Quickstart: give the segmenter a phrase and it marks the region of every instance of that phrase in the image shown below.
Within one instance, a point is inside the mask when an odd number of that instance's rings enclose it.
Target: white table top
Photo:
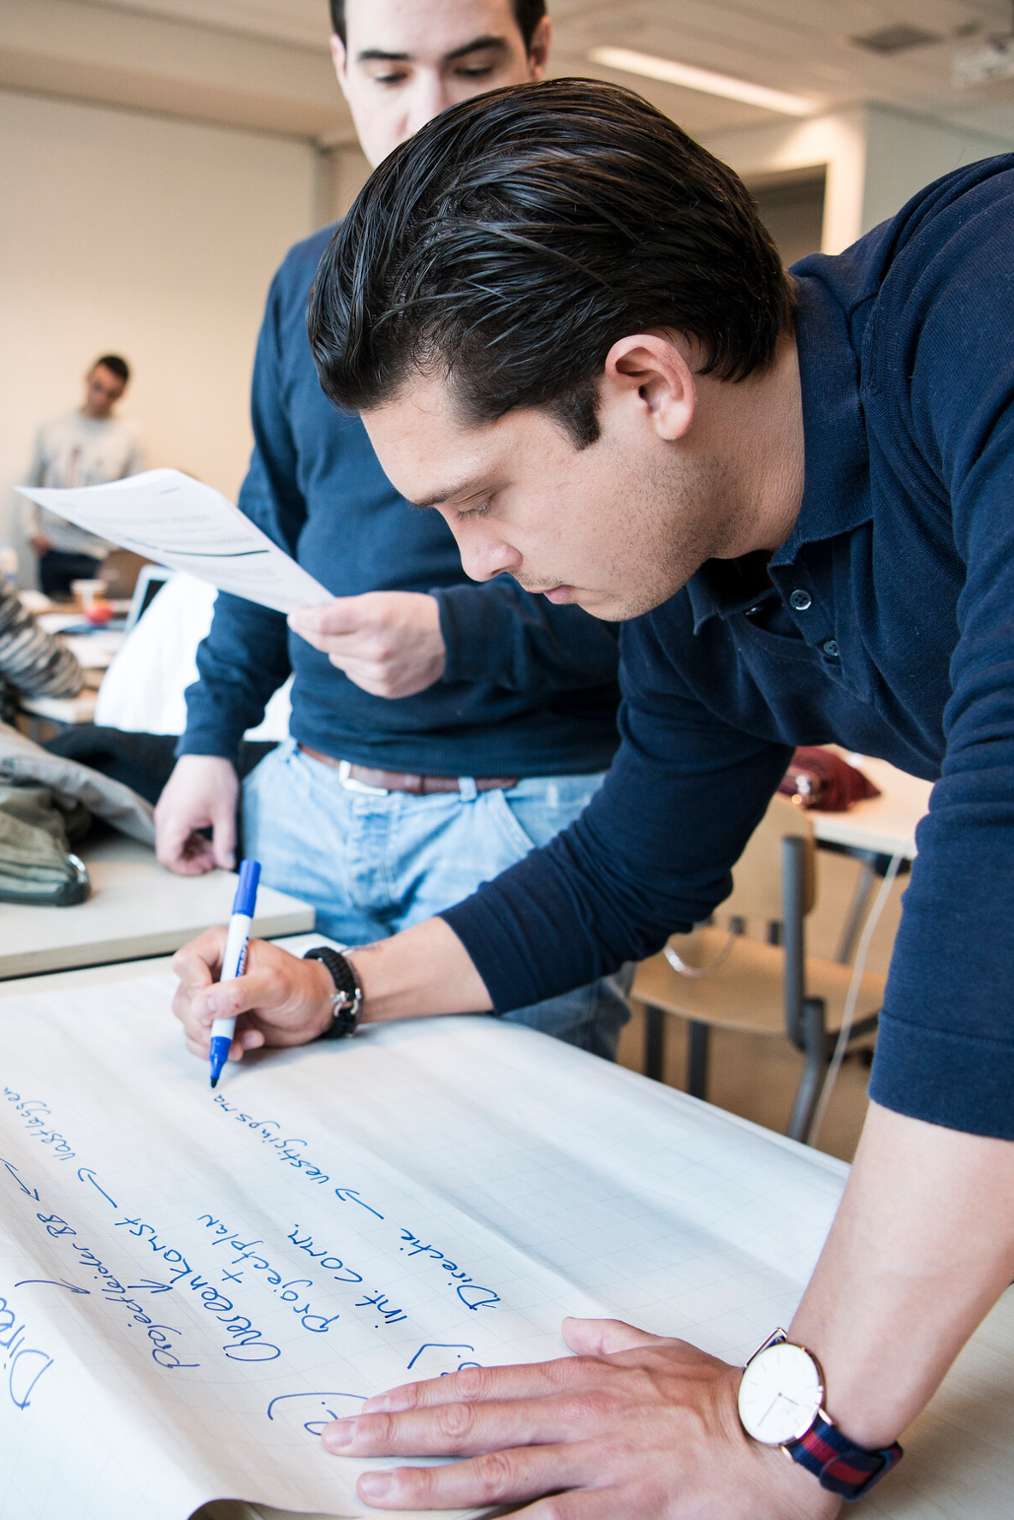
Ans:
[[[351,1137],[387,1135],[385,1154],[393,1167],[419,1165],[429,1184],[460,1198],[461,1143],[484,1155],[505,1124],[511,1126],[476,1217],[501,1217],[513,1243],[559,1273],[562,1304],[567,1281],[592,1290],[604,1309],[658,1331],[683,1335],[730,1357],[772,1327],[806,1273],[845,1177],[843,1164],[671,1090],[528,1031],[481,1018],[384,1025],[342,1051],[343,1124]],[[1014,1291],[1007,1292],[966,1347],[929,1408],[905,1437],[906,1461],[862,1506],[873,1520],[1008,1520],[1014,1473]],[[378,1081],[391,1060],[443,1093],[441,1134],[430,1138],[419,1128],[417,1115],[378,1107]],[[628,1246],[616,1263],[594,1229],[584,1243],[559,1230],[558,1219],[572,1214],[577,1175],[589,1217],[642,1218],[650,1251]],[[113,984],[145,969],[135,964],[46,977],[35,986],[65,990]],[[199,1510],[200,1520],[261,1520],[290,1512],[241,1502],[215,1501]],[[290,1051],[268,1059],[276,1064],[279,1100],[284,1097],[286,1073],[307,1060]],[[592,1275],[588,1260],[606,1251]]]
[[[65,724],[89,723],[93,721],[97,698],[97,690],[88,685],[75,697],[62,697],[21,694],[18,699],[18,708],[34,717],[44,718],[56,723]]]
[[[809,813],[818,841],[856,850],[873,851],[887,856],[900,855],[903,859],[912,860],[916,855],[915,828],[927,811],[932,783],[904,773],[885,761],[863,757],[854,761],[882,793],[879,797],[857,802],[847,812],[826,812],[815,808]]]
[[[151,850],[121,835],[113,835],[82,852],[93,884],[89,900],[72,907],[43,907],[6,904],[0,909],[0,980],[169,953],[212,924],[228,920],[236,877],[219,870],[199,877],[179,877],[159,866]],[[312,928],[313,910],[308,905],[270,888],[259,890],[254,932],[261,937],[273,937]]]

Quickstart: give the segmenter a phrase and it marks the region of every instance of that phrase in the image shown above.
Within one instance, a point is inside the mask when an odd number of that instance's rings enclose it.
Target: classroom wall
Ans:
[[[322,222],[335,220],[345,214],[370,174],[370,165],[365,156],[357,146],[342,145],[327,150],[323,156],[322,189]]]
[[[825,174],[821,172],[813,177],[751,187],[759,214],[779,251],[783,263],[788,266],[820,247],[825,187]]]
[[[932,120],[901,113],[882,106],[872,105],[866,109],[866,161],[862,215],[863,230],[867,230],[893,214],[915,192],[943,174],[986,157],[1014,149],[1014,140],[997,138]]]
[[[805,171],[826,175],[820,246],[824,252],[838,252],[854,241],[862,229],[862,211],[866,166],[866,115],[864,107],[858,106],[803,120],[781,120],[765,126],[716,133],[703,138],[705,147],[732,166],[748,184],[763,183],[777,176],[796,176]]]
[[[702,139],[709,150],[731,165],[749,183],[762,183],[774,177],[824,169],[826,176],[820,248],[825,252],[838,253],[898,208],[917,190],[954,167],[1014,148],[1014,143],[878,105],[857,105],[821,116],[713,134]]]
[[[289,244],[313,230],[321,207],[320,154],[308,141],[0,90],[0,183],[3,187],[5,237],[0,242],[0,330],[4,334],[3,426],[0,430],[0,544],[11,541],[20,515],[11,492],[26,466],[37,422],[79,404],[83,370],[103,350],[123,351],[136,372],[121,412],[137,422],[150,464],[175,464],[234,494],[242,477],[250,444],[247,404],[251,363],[264,297],[273,270]]]

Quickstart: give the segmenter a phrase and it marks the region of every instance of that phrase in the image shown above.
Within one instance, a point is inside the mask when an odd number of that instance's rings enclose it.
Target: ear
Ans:
[[[330,51],[333,65],[337,80],[343,91],[345,87],[344,83],[347,58],[346,48],[341,39],[335,32],[330,35]]]
[[[618,340],[609,351],[604,366],[604,382],[618,400],[635,398],[658,438],[668,442],[678,441],[687,434],[694,421],[697,405],[697,388],[693,372],[679,341],[661,334],[641,333]]]
[[[539,21],[534,29],[528,51],[530,77],[534,80],[543,79],[547,65],[552,33],[552,23],[549,15],[544,15]]]

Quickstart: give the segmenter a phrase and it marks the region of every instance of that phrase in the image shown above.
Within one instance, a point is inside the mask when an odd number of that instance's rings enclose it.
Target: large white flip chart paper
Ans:
[[[159,563],[209,581],[218,588],[285,613],[328,599],[328,592],[217,490],[174,469],[160,468],[103,485],[75,488],[18,487],[20,494],[85,529]]]
[[[774,1222],[767,1204],[773,1179],[744,1167],[742,1133],[697,1105],[672,1106],[663,1090],[544,1037],[485,1019],[430,1020],[367,1032],[349,1042],[288,1052],[230,1069],[213,1096],[203,1066],[184,1051],[169,1011],[170,978],[143,976],[73,993],[20,993],[0,1003],[0,1509],[3,1520],[55,1520],[72,1500],[75,1520],[133,1520],[142,1493],[147,1520],[182,1520],[210,1497],[242,1497],[294,1510],[356,1515],[355,1462],[328,1456],[317,1439],[321,1423],[388,1385],[461,1367],[562,1355],[559,1325],[565,1313],[618,1313],[735,1353],[790,1310],[840,1192],[840,1173],[786,1150],[786,1169],[806,1174],[808,1207]]]
[[[366,1030],[353,1041],[277,1053],[230,1068],[213,1096],[204,1066],[186,1053],[168,1011],[172,979],[140,973],[104,983],[85,975],[78,990],[12,992],[0,1000],[0,1520],[137,1520],[183,1520],[210,1498],[243,1498],[286,1510],[360,1516],[353,1480],[365,1465],[329,1456],[317,1439],[322,1423],[392,1383],[484,1364],[562,1355],[559,1325],[565,1313],[615,1314],[737,1360],[792,1312],[841,1192],[843,1167],[545,1037],[486,1018],[436,1019]],[[1014,1302],[988,1321],[935,1405],[922,1451],[868,1501],[871,1518],[1006,1515],[1012,1471]],[[942,1456],[928,1483],[926,1450]]]

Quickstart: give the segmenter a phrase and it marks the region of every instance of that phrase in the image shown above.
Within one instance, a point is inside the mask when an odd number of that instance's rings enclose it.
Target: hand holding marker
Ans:
[[[245,965],[261,867],[257,860],[244,860],[241,864],[229,925],[219,981],[223,981],[242,976]],[[217,1018],[213,1021],[209,1052],[211,1089],[215,1088],[228,1057],[235,1030],[236,1018]]]

